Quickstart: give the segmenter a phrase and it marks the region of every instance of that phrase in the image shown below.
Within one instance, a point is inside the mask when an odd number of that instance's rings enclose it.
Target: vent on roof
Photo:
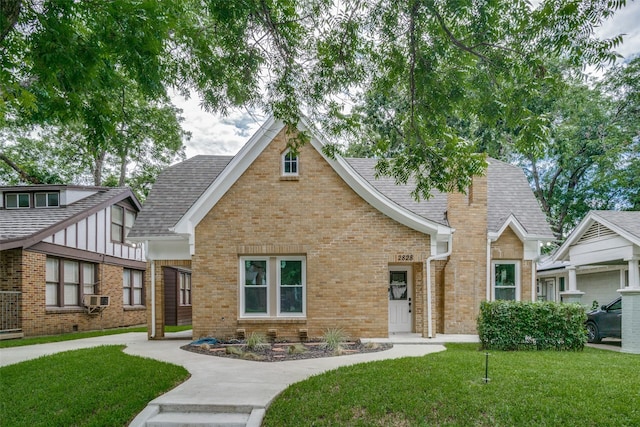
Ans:
[[[588,230],[584,233],[579,242],[583,242],[596,240],[610,237],[615,236],[615,232],[606,227],[601,224],[596,222],[597,223],[592,224]]]

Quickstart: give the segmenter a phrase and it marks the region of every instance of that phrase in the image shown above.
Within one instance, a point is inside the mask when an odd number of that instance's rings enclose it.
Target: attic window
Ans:
[[[7,209],[30,208],[30,197],[29,193],[15,193],[11,194],[5,194],[5,206]]]
[[[52,207],[59,207],[59,192],[49,192],[47,193],[35,193],[35,208]]]
[[[299,161],[298,156],[293,154],[290,149],[283,153],[282,158],[282,176],[298,176],[299,170]]]

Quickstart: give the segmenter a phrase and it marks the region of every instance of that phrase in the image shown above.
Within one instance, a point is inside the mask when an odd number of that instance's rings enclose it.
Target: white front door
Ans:
[[[411,267],[407,266],[397,266],[389,268],[389,286],[388,290],[389,306],[389,333],[406,332],[412,332],[412,293],[411,285],[412,281],[411,274]]]

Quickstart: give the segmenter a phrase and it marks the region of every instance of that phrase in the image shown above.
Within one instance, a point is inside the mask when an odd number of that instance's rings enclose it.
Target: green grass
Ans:
[[[188,378],[188,372],[182,367],[149,359],[127,355],[122,352],[123,346],[103,346],[94,348],[64,352],[0,368],[0,424],[10,426],[121,426],[126,425],[152,400]]]
[[[0,340],[0,348],[6,348],[30,345],[56,342],[95,337],[119,334],[133,332],[147,332],[147,328],[143,326],[144,327],[128,327],[93,331],[81,332],[76,332],[64,334],[44,336],[23,338],[22,339]],[[186,325],[182,326],[165,326],[165,332],[176,332],[193,329],[191,325]]]
[[[597,426],[603,425],[640,426],[640,356],[587,348],[581,352],[489,352],[489,384],[484,382],[485,353],[478,351],[475,344],[450,344],[447,351],[420,357],[374,362],[341,368],[292,385],[280,395],[268,409],[263,426],[295,425],[300,426],[431,426],[435,425],[466,426]]]

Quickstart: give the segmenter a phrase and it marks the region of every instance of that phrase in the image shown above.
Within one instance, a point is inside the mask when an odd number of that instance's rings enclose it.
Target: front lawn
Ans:
[[[132,332],[147,332],[147,326],[139,327],[128,327],[109,329],[91,331],[67,333],[65,334],[41,336],[7,340],[0,340],[0,348],[8,348],[22,346],[48,343],[88,338],[103,336],[120,334]],[[193,329],[191,325],[183,326],[165,326],[165,332],[176,332]]]
[[[293,425],[298,426],[428,426],[437,425],[468,426],[543,426],[597,426],[601,425],[640,426],[640,356],[588,348],[579,352],[489,352],[489,384],[484,382],[485,353],[477,350],[477,344],[450,344],[447,351],[418,358],[409,358],[368,363],[334,370],[291,386],[277,398],[267,411],[263,426]]]
[[[182,367],[150,359],[127,355],[122,352],[124,346],[103,346],[93,348],[64,352],[0,368],[0,425],[12,426],[125,426],[153,399],[171,389],[188,378],[188,372]]]

